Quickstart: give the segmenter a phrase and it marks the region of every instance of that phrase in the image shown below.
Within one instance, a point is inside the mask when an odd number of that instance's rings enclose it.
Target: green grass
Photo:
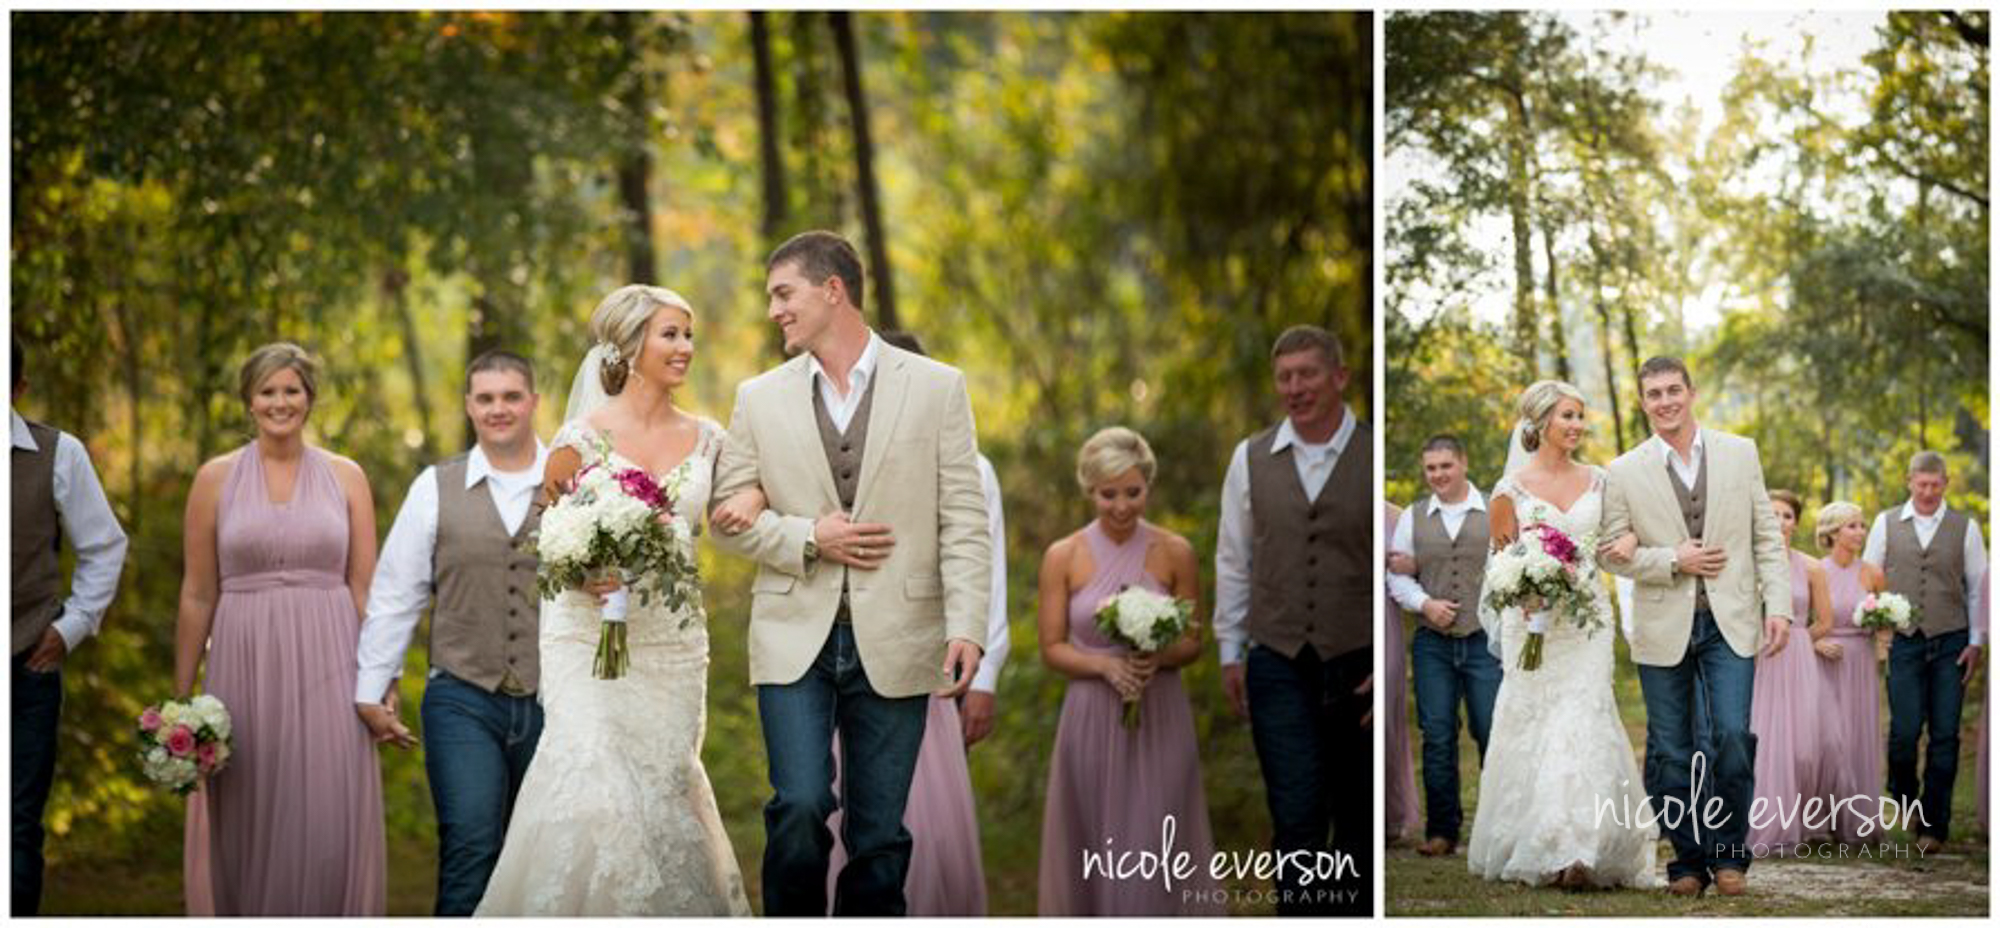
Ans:
[[[1425,858],[1407,844],[1390,849],[1384,856],[1385,910],[1391,916],[1827,916],[1984,916],[1989,910],[1989,835],[1977,825],[1974,779],[1978,746],[1971,736],[1986,683],[1983,674],[1968,694],[1957,783],[1953,796],[1953,837],[1945,853],[1918,861],[1910,834],[1892,830],[1884,840],[1894,848],[1906,848],[1910,859],[1841,857],[1833,849],[1826,858],[1764,859],[1752,863],[1749,895],[1728,900],[1713,894],[1693,901],[1669,896],[1663,891],[1620,890],[1573,892],[1477,879],[1468,873],[1463,847],[1449,857]],[[1644,749],[1645,713],[1637,675],[1622,637],[1617,641],[1614,683],[1620,712],[1635,750]],[[1478,799],[1479,770],[1477,749],[1468,732],[1460,731],[1460,783],[1468,838]],[[1412,699],[1407,719],[1413,748],[1419,744]],[[1661,863],[1672,854],[1669,844],[1660,843]],[[1880,710],[1886,727],[1886,695]],[[1421,785],[1421,757],[1416,775]]]

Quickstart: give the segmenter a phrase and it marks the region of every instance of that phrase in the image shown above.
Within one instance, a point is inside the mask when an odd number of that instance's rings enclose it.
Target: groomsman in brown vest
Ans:
[[[1969,619],[1985,608],[1980,586],[1988,565],[1978,522],[1945,504],[1948,475],[1945,458],[1935,451],[1923,451],[1912,457],[1908,477],[1909,499],[1902,507],[1877,514],[1865,545],[1862,558],[1884,570],[1889,591],[1905,596],[1921,613],[1916,628],[1895,636],[1890,651],[1887,687],[1891,716],[1888,739],[1889,791],[1910,818],[1921,854],[1941,851],[1948,836],[1959,746],[1958,733],[1965,691],[1980,664],[1984,634]],[[1917,768],[1917,744],[1927,728],[1928,740],[1920,788]],[[1912,811],[1912,801],[1921,801],[1921,814]]]
[[[1274,825],[1274,850],[1309,864],[1319,854],[1351,856],[1356,875],[1307,883],[1296,866],[1279,873],[1277,911],[1282,915],[1369,915],[1372,908],[1373,772],[1369,717],[1372,704],[1373,591],[1377,580],[1372,523],[1378,516],[1371,432],[1342,402],[1349,375],[1339,341],[1325,328],[1301,325],[1282,332],[1272,350],[1276,386],[1287,418],[1237,444],[1224,481],[1217,551],[1217,601],[1214,619],[1224,690],[1238,716],[1248,715]]]
[[[86,638],[95,634],[117,589],[128,540],[115,518],[84,446],[74,436],[26,419],[11,407],[12,604],[11,730],[12,828],[11,912],[16,916],[37,914],[44,870],[42,818],[53,781],[62,693],[61,668],[67,656]],[[17,341],[11,346],[13,404],[17,406],[26,386],[23,351]],[[76,558],[68,597],[63,596],[58,557],[64,536],[68,536]]]
[[[1467,723],[1483,760],[1502,671],[1480,623],[1478,606],[1490,540],[1484,497],[1468,480],[1466,455],[1462,443],[1451,434],[1430,437],[1422,449],[1422,469],[1433,496],[1403,511],[1388,545],[1393,565],[1387,581],[1391,595],[1406,610],[1421,615],[1412,644],[1412,664],[1419,726],[1422,736],[1422,764],[1426,803],[1424,856],[1451,854],[1458,842],[1463,818],[1458,770],[1459,704],[1464,703]],[[1387,719],[1384,724],[1403,724],[1401,719]]]
[[[539,525],[535,496],[541,485],[548,452],[532,429],[538,401],[530,361],[507,351],[488,351],[468,366],[464,409],[478,438],[475,448],[424,470],[413,482],[384,545],[373,582],[358,648],[357,711],[378,741],[408,748],[417,742],[397,714],[397,680],[421,612],[431,606],[428,677],[420,711],[426,740],[425,764],[439,827],[439,877],[434,912],[440,916],[471,915],[480,900],[502,847],[513,802],[534,753],[544,719],[537,699],[539,598],[536,592],[537,559],[521,547]]]

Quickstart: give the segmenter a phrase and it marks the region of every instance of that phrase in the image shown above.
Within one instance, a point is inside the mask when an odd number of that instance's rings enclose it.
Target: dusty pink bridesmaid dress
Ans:
[[[1135,730],[1121,724],[1122,701],[1113,686],[1100,679],[1072,679],[1068,682],[1050,764],[1039,868],[1038,913],[1044,916],[1222,915],[1227,911],[1218,882],[1209,873],[1214,850],[1192,710],[1176,668],[1155,673],[1140,697],[1141,722]],[[1153,528],[1144,524],[1123,544],[1114,543],[1094,520],[1083,532],[1096,567],[1092,578],[1069,601],[1069,640],[1077,649],[1093,652],[1124,652],[1095,629],[1094,616],[1102,601],[1128,585],[1168,593],[1144,568],[1144,556]],[[1085,851],[1160,851],[1165,818],[1174,816],[1173,849],[1189,853],[1196,873],[1167,889],[1159,879],[1114,879],[1084,871]]]
[[[1853,625],[1852,614],[1865,593],[1861,580],[1861,559],[1842,569],[1829,555],[1820,562],[1827,575],[1833,611],[1833,630],[1827,638],[1842,645],[1843,653],[1838,660],[1817,659],[1830,694],[1829,700],[1841,723],[1843,749],[1828,769],[1829,790],[1841,801],[1853,797],[1868,797],[1845,806],[1835,819],[1834,838],[1849,843],[1880,842],[1883,833],[1878,823],[1864,836],[1861,822],[1878,814],[1877,800],[1883,795],[1886,745],[1880,723],[1880,696],[1883,684],[1878,673],[1873,631]]]
[[[270,501],[256,444],[242,449],[222,491],[216,527],[221,590],[210,634],[205,691],[221,699],[232,716],[234,752],[231,762],[207,786],[205,807],[190,810],[187,874],[209,884],[188,887],[190,905],[210,902],[218,915],[383,915],[386,907],[386,852],[380,774],[374,746],[353,708],[359,618],[346,582],[349,530],[345,498],[324,451],[307,447],[290,500],[280,505]]]
[[[1778,854],[1777,847],[1787,848],[1827,828],[1808,829],[1808,799],[1820,796],[1820,810],[1809,818],[1824,819],[1834,784],[1826,772],[1844,750],[1843,733],[1830,694],[1807,631],[1812,618],[1807,568],[1812,559],[1796,551],[1788,551],[1791,572],[1793,625],[1786,647],[1773,657],[1757,654],[1750,728],[1757,738],[1754,768],[1755,796],[1764,803],[1760,822],[1753,820],[1747,839],[1754,855]]]
[[[1403,614],[1397,603],[1385,591],[1383,622],[1383,713],[1376,726],[1383,732],[1386,772],[1384,783],[1385,838],[1392,840],[1420,824],[1407,706],[1408,688]],[[1384,503],[1384,539],[1394,533],[1396,511],[1393,506]]]

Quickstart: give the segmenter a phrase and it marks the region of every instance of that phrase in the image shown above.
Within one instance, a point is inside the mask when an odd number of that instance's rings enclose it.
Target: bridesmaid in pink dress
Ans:
[[[1193,547],[1183,538],[1143,520],[1156,459],[1142,437],[1128,429],[1113,426],[1090,437],[1078,455],[1078,480],[1097,510],[1097,520],[1048,547],[1040,570],[1038,627],[1043,661],[1069,679],[1050,763],[1039,872],[1039,915],[1052,916],[1222,915],[1226,912],[1219,885],[1208,870],[1214,852],[1192,711],[1177,670],[1200,656],[1201,632],[1195,624],[1181,640],[1154,654],[1139,655],[1106,639],[1095,629],[1094,616],[1103,600],[1132,584],[1193,602],[1201,587]],[[1167,816],[1174,818],[1173,850],[1188,853],[1195,873],[1166,889],[1160,877],[1108,878],[1096,867],[1086,876],[1085,853],[1160,853]],[[1121,724],[1122,701],[1137,698],[1142,719],[1135,729]]]
[[[365,476],[354,463],[305,444],[302,432],[316,394],[316,364],[300,347],[281,343],[257,349],[243,367],[240,390],[258,431],[254,442],[203,465],[190,492],[185,527],[185,570],[176,629],[176,692],[191,695],[206,655],[205,691],[221,699],[232,716],[234,752],[231,762],[191,800],[187,844],[188,900],[194,915],[383,915],[386,901],[386,853],[380,777],[374,746],[353,707],[359,618],[377,554],[373,506]]]
[[[1830,552],[1820,563],[1826,574],[1833,614],[1833,628],[1820,643],[1821,667],[1828,684],[1829,700],[1842,724],[1844,749],[1828,772],[1829,789],[1838,800],[1861,797],[1843,807],[1835,819],[1833,837],[1846,843],[1880,842],[1883,832],[1878,822],[1864,836],[1862,822],[1877,816],[1884,783],[1883,767],[1886,748],[1880,725],[1881,680],[1878,672],[1877,635],[1851,621],[1856,605],[1869,593],[1884,589],[1882,571],[1860,559],[1869,529],[1860,506],[1842,501],[1826,505],[1818,514],[1815,536],[1821,548]]]
[[[1990,776],[1988,760],[1989,752],[1991,698],[1991,682],[1990,677],[1983,688],[1982,706],[1979,723],[1975,735],[1978,747],[1974,786],[1976,798],[1977,820],[1982,831],[1990,831],[1988,814],[1990,787]],[[1991,601],[1989,595],[1990,569],[1981,579],[1981,602],[1987,604],[1987,611],[1972,617],[1973,626],[1985,640],[1990,624]]]
[[[1832,629],[1832,611],[1825,571],[1816,560],[1796,550],[1787,549],[1791,572],[1793,632],[1788,645],[1772,656],[1757,654],[1750,728],[1757,737],[1754,768],[1755,796],[1765,804],[1761,816],[1753,818],[1747,840],[1755,855],[1776,854],[1827,828],[1810,828],[1828,815],[1823,806],[1832,800],[1833,785],[1826,772],[1843,751],[1838,715],[1824,696],[1829,691],[1814,650]],[[1800,499],[1789,491],[1774,489],[1769,493],[1784,539],[1792,539],[1801,513]],[[1822,811],[1810,814],[1806,804],[1810,797],[1820,797]]]
[[[1385,593],[1383,623],[1384,682],[1383,697],[1384,713],[1377,726],[1384,732],[1385,775],[1385,840],[1393,844],[1420,821],[1407,709],[1407,683],[1405,643],[1402,612],[1394,600]],[[1385,501],[1383,505],[1385,539],[1392,535],[1401,509]]]

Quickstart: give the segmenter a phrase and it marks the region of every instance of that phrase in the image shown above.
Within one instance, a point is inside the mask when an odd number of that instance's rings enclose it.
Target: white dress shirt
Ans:
[[[400,676],[407,648],[424,609],[430,605],[434,589],[434,566],[439,514],[437,467],[427,467],[412,483],[380,553],[369,593],[366,615],[357,646],[356,703],[380,704],[389,685]],[[495,470],[481,447],[475,446],[468,457],[464,486],[469,490],[483,480],[489,481],[489,495],[509,535],[519,530],[542,483],[548,450],[537,438],[535,462],[529,471],[507,472]]]
[[[984,652],[970,689],[991,694],[997,690],[997,680],[1010,649],[1010,640],[1007,607],[1007,582],[1004,516],[1000,487],[994,467],[982,453],[976,457],[989,520],[989,533],[993,552],[988,631]]]
[[[1253,526],[1248,469],[1248,438],[1236,445],[1223,484],[1216,554],[1216,602],[1213,621],[1221,664],[1242,663],[1247,653],[1248,633],[1244,626],[1250,600]],[[1329,441],[1315,445],[1300,441],[1289,418],[1281,422],[1272,439],[1271,453],[1293,446],[1293,459],[1308,499],[1316,499],[1354,433],[1357,423],[1351,408],[1345,408],[1341,424]]]
[[[1690,449],[1691,461],[1684,461],[1665,440],[1656,434],[1650,439],[1658,447],[1658,453],[1691,491],[1700,477],[1705,447],[1701,428],[1696,427],[1695,437]]]
[[[1469,487],[1466,498],[1456,503],[1443,503],[1433,493],[1425,506],[1407,508],[1402,511],[1389,542],[1388,551],[1414,556],[1414,511],[1421,508],[1425,517],[1434,512],[1441,513],[1444,527],[1448,537],[1455,540],[1468,512],[1473,510],[1486,511],[1484,497],[1476,487]],[[1388,588],[1395,601],[1407,611],[1418,612],[1430,597],[1422,588],[1416,577],[1390,572],[1387,577]],[[1460,603],[1460,609],[1477,609],[1477,604]]]
[[[1885,567],[1887,520],[1893,512],[1898,519],[1911,521],[1920,546],[1927,550],[1943,519],[1948,506],[1942,500],[1934,513],[1926,516],[1917,512],[1912,501],[1907,501],[1900,509],[1879,513],[1872,525],[1861,558],[1879,569]],[[1969,645],[1983,646],[1984,630],[1971,617],[1983,615],[1986,607],[1980,587],[1988,566],[1979,522],[1975,519],[1968,519],[1963,549],[1964,577],[1968,605]]]
[[[865,348],[848,375],[848,388],[844,397],[836,388],[833,380],[815,355],[808,355],[808,366],[814,384],[834,425],[844,435],[871,380],[879,359],[881,341],[871,328]]]
[[[53,472],[53,496],[61,527],[77,556],[67,599],[53,625],[70,652],[97,631],[118,586],[127,547],[127,538],[113,513],[84,446],[72,435],[58,431]],[[10,409],[12,448],[32,451],[40,450],[23,417]]]

